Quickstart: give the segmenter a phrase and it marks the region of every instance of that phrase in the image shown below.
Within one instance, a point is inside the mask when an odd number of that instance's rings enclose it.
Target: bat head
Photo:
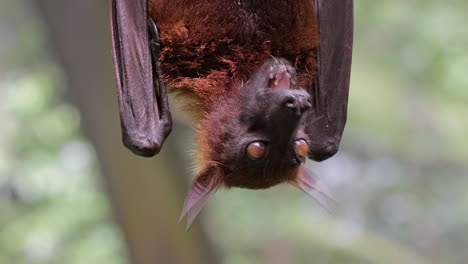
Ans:
[[[212,112],[207,114],[206,118],[201,124],[199,134],[199,142],[202,153],[202,168],[191,188],[187,197],[182,215],[188,214],[188,227],[214,192],[221,186],[255,189],[264,189],[283,182],[289,182],[308,193],[316,191],[324,193],[324,189],[319,187],[317,179],[314,175],[304,169],[304,165],[309,149],[310,140],[303,130],[304,126],[303,119],[311,108],[310,97],[307,91],[295,87],[296,76],[294,68],[286,60],[274,58],[269,60],[255,73],[251,79],[236,91],[237,95],[219,99]]]

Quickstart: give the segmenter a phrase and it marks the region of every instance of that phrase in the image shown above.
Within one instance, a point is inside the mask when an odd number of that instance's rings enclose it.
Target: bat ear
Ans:
[[[332,209],[336,203],[336,201],[331,195],[326,186],[322,185],[317,175],[311,171],[306,169],[303,166],[299,168],[298,176],[294,180],[290,181],[290,184],[304,192],[309,196],[313,198],[323,207],[328,211],[332,211]]]
[[[208,201],[222,184],[221,177],[221,168],[218,166],[210,166],[197,176],[189,190],[184,204],[184,207],[178,222],[180,223],[187,214],[187,222],[186,226],[187,232],[197,216],[204,207]]]

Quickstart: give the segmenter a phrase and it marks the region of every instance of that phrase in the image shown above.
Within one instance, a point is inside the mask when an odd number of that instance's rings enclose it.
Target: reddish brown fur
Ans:
[[[198,111],[209,112],[215,101],[224,96],[232,96],[233,90],[241,88],[243,82],[247,81],[250,75],[271,56],[284,57],[293,63],[298,73],[298,85],[305,88],[311,84],[316,67],[315,52],[318,44],[317,29],[311,0],[260,0],[254,1],[222,0],[199,1],[187,0],[151,0],[150,11],[159,28],[162,46],[161,65],[165,81],[170,89],[193,100]]]
[[[316,54],[318,43],[317,25],[311,0],[213,0],[205,1],[183,0],[150,0],[150,13],[158,25],[162,48],[160,60],[164,80],[170,90],[189,100],[188,108],[197,119],[202,118],[198,133],[198,154],[200,170],[213,160],[209,158],[215,147],[208,144],[207,140],[217,129],[210,129],[209,115],[217,101],[236,100],[240,90],[251,75],[271,56],[287,58],[295,67],[298,77],[297,87],[310,87],[317,69]],[[229,113],[223,112],[228,116],[236,116],[238,109],[226,109]]]

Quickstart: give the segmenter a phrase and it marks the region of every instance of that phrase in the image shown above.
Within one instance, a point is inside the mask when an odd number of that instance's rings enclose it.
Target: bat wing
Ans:
[[[158,153],[164,141],[171,131],[172,121],[167,99],[166,89],[162,80],[158,64],[159,52],[159,39],[156,24],[149,18],[146,0],[111,0],[111,22],[114,63],[116,75],[118,97],[123,140],[125,146],[138,155],[149,157]]]
[[[309,91],[312,97],[313,105],[313,110],[307,118],[306,131],[311,140],[311,146],[309,154],[309,158],[319,161],[324,160],[332,156],[337,152],[346,121],[348,96],[352,55],[353,33],[353,0],[315,0],[315,7],[319,31],[319,40],[318,59],[319,67],[317,77],[314,84]]]

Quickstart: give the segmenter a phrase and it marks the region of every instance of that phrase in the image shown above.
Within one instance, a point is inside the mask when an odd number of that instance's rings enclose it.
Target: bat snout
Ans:
[[[283,99],[282,100],[281,106],[283,107],[295,115],[300,116],[311,108],[310,97],[310,95],[306,92],[302,90],[291,90],[291,92],[285,95]]]

